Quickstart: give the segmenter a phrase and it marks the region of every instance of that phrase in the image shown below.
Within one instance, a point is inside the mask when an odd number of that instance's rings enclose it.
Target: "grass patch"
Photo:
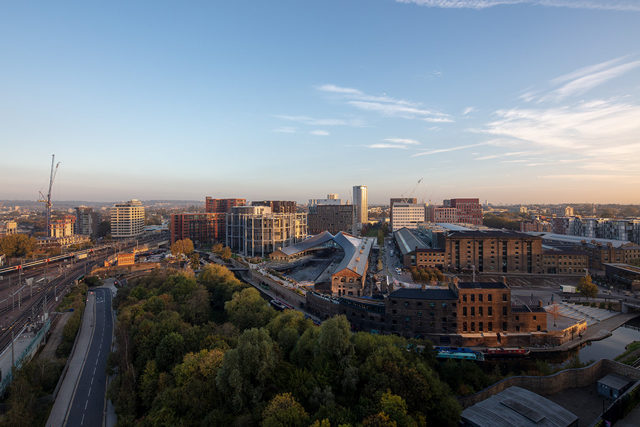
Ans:
[[[638,355],[632,355],[636,350],[640,349],[640,341],[634,341],[626,346],[626,351],[619,355],[614,360],[628,365],[632,364],[638,357]]]

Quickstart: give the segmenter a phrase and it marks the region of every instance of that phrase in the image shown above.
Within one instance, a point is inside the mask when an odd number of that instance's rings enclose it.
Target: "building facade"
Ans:
[[[17,222],[10,220],[8,221],[0,221],[0,237],[3,237],[9,235],[18,233],[17,232]]]
[[[400,203],[396,201],[391,208],[391,229],[394,231],[404,228],[414,229],[425,222],[425,205],[421,204]]]
[[[268,200],[262,201],[253,201],[251,206],[263,206],[270,207],[272,213],[282,213],[293,214],[297,212],[297,205],[295,201],[290,201]]]
[[[188,238],[193,241],[196,246],[212,244],[218,242],[225,242],[226,213],[181,213],[171,215],[170,231],[171,235],[171,244],[178,240]]]
[[[350,233],[354,222],[354,205],[337,205],[318,205],[310,209],[308,216],[308,228],[309,234],[315,235],[327,230],[334,235],[341,231]]]
[[[210,213],[229,213],[234,206],[242,206],[246,205],[246,199],[238,198],[234,198],[220,199],[209,197],[205,197],[205,212]]]
[[[49,225],[49,230],[48,237],[53,238],[63,238],[72,236],[76,233],[74,233],[76,218],[68,215],[61,218],[52,219]]]
[[[244,256],[258,257],[264,257],[275,250],[294,244],[307,237],[307,213],[273,213],[269,206],[237,206],[232,208],[231,213],[226,215],[226,231],[225,242],[232,250]]]
[[[458,221],[456,222],[477,225],[482,225],[483,221],[482,208],[478,198],[452,198],[454,199],[445,200],[443,204],[446,207],[456,208]]]
[[[75,224],[75,233],[81,235],[95,235],[97,231],[98,221],[97,213],[90,207],[83,206],[75,207],[75,215],[76,219]]]
[[[111,225],[111,234],[113,238],[131,238],[139,236],[144,232],[145,210],[140,201],[135,199],[129,200],[131,201],[116,204],[110,209]]]
[[[389,221],[391,225],[393,222],[393,208],[394,204],[398,203],[402,203],[417,204],[417,198],[407,197],[402,197],[398,198],[392,198],[390,199],[389,210]]]
[[[366,185],[353,186],[353,204],[355,208],[355,219],[354,217],[355,224],[364,224],[368,222],[368,190]]]
[[[458,223],[458,213],[457,209],[452,207],[436,206],[427,206],[426,211],[426,219],[428,222],[439,223]]]

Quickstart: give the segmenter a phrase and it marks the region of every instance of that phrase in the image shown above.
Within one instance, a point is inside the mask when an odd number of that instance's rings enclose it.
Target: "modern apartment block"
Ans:
[[[368,222],[368,191],[366,185],[353,186],[353,204],[355,208],[355,216],[354,221],[356,225],[360,225],[364,224]]]
[[[130,238],[139,236],[144,232],[145,210],[140,201],[135,199],[129,200],[131,201],[116,204],[110,209],[111,225],[111,234],[113,238]]]
[[[90,236],[96,234],[98,224],[98,220],[97,213],[93,211],[93,208],[84,206],[80,206],[75,208],[75,233],[81,235],[86,235]]]
[[[399,203],[417,204],[417,198],[409,197],[400,197],[398,198],[392,198],[390,199],[389,210],[389,220],[390,224],[393,224],[393,208],[394,204]]]
[[[391,205],[391,229],[394,231],[404,228],[414,229],[425,222],[425,205],[421,204],[405,203],[396,202]]]
[[[340,231],[350,233],[354,222],[354,205],[318,205],[310,209],[308,216],[308,228],[309,234],[315,235],[328,230],[331,234],[336,234]]]
[[[482,211],[482,207],[479,202],[479,198],[455,198],[448,200],[444,200],[443,205],[447,207],[457,208],[457,222],[476,225],[482,225],[483,220]]]
[[[608,239],[613,240],[630,241],[640,245],[640,219],[621,219],[581,217],[577,216],[552,217],[553,233],[584,237],[588,239]]]
[[[307,237],[307,213],[273,213],[270,206],[237,206],[232,208],[231,213],[226,215],[226,245],[236,252],[244,256],[259,257],[264,257],[275,250],[294,244]]]
[[[17,232],[17,223],[14,221],[0,221],[0,237],[3,237],[9,235],[18,233]]]
[[[188,238],[193,241],[196,246],[211,244],[225,241],[226,213],[181,213],[171,215],[170,231],[171,233],[171,244],[178,240]]]
[[[246,199],[236,198],[219,199],[210,197],[205,197],[205,212],[210,213],[227,213],[231,212],[232,207],[237,206],[242,206],[246,205]]]
[[[297,205],[295,201],[266,200],[262,201],[253,201],[251,206],[263,206],[270,207],[272,213],[296,213],[297,209]]]

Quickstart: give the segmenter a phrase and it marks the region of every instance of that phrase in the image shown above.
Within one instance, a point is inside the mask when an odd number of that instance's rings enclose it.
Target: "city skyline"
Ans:
[[[79,4],[65,10],[48,3],[7,5],[0,21],[5,67],[1,68],[0,135],[3,151],[0,161],[1,199],[34,200],[47,185],[51,153],[62,162],[53,193],[54,200],[121,201],[132,199],[201,200],[206,196],[305,201],[336,192],[346,201],[353,185],[367,184],[370,204],[380,204],[410,192],[420,177],[425,179],[412,196],[435,205],[450,197],[476,197],[496,203],[640,203],[640,167],[640,54],[633,40],[640,40],[640,5],[635,1],[554,1],[379,0],[354,2],[225,4],[193,3],[190,8],[150,3],[94,5]]]

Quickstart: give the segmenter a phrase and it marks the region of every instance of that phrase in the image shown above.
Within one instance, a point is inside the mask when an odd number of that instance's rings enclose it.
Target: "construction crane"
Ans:
[[[44,203],[46,208],[46,215],[47,227],[46,231],[48,237],[49,236],[51,224],[51,212],[52,204],[51,200],[52,190],[53,185],[60,163],[55,164],[55,168],[54,169],[55,158],[55,154],[52,154],[52,158],[50,175],[49,186],[48,192],[46,196],[40,190],[39,192],[40,198],[38,202]]]
[[[408,194],[407,192],[407,198],[411,197],[415,192],[419,185],[423,182],[423,178],[421,177],[413,188]],[[400,197],[405,197],[404,193],[400,195],[402,196]]]

